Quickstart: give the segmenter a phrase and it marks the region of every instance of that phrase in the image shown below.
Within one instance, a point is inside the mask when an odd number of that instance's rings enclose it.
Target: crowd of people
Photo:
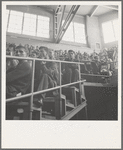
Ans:
[[[81,79],[79,79],[79,66],[76,62],[81,62],[80,67],[80,69],[81,73],[92,74],[101,74],[110,76],[112,75],[111,64],[114,60],[114,56],[110,52],[109,54],[107,49],[103,49],[103,51],[98,54],[95,51],[90,55],[85,52],[83,54],[79,52],[81,51],[76,52],[73,50],[54,50],[43,46],[37,47],[27,45],[29,44],[23,45],[19,44],[21,45],[16,46],[15,44],[6,43],[6,55],[16,56],[21,57],[29,57],[43,59],[59,60],[75,62],[75,63],[62,63],[61,66],[61,79],[62,84],[65,84],[73,82],[76,82]],[[7,58],[6,61],[6,93],[6,97],[9,98],[14,97],[21,93],[22,95],[27,93],[29,88],[31,87],[32,68],[28,60],[13,59]],[[53,61],[36,61],[35,64],[35,74],[34,91],[39,91],[58,86],[60,82],[60,74],[59,76],[60,71],[58,65],[58,63]],[[58,91],[56,89],[55,91],[46,93],[40,94],[34,97],[34,102],[38,105],[42,104],[43,99],[48,95],[53,96],[57,95]],[[117,51],[117,46],[116,46],[111,49],[114,49],[109,51]]]
[[[110,48],[107,48],[103,49],[103,51],[99,53],[93,52],[93,53],[89,55],[89,54],[85,52],[82,54],[79,50],[78,52],[74,52],[75,54],[75,59],[77,62],[81,62],[87,60],[92,61],[96,58],[94,57],[97,56],[99,57],[99,60],[105,59],[106,62],[106,59],[102,56],[106,56],[106,55],[111,59],[112,59],[113,62],[114,60],[114,58],[113,55],[115,51],[116,53],[118,48],[117,45]],[[46,49],[47,55],[47,59],[64,60],[67,58],[68,58],[68,50],[54,50],[50,48],[48,48]],[[43,58],[42,54],[41,47],[37,46],[35,47],[31,45],[27,44],[24,45],[20,44],[18,46],[24,46],[25,48],[28,52],[28,57],[37,58],[41,58],[41,59]],[[18,47],[13,43],[6,43],[6,54],[9,55],[15,56],[16,54],[16,47]]]

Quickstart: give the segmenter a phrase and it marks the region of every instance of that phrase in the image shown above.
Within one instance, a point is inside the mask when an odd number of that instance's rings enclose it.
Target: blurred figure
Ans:
[[[62,67],[64,71],[63,72],[63,84],[65,84],[78,81],[79,79],[79,75],[78,64],[74,63],[76,64],[70,63],[66,64],[68,63],[62,64],[65,66]],[[75,59],[75,52],[73,50],[69,50],[68,53],[68,58],[64,60],[66,61],[70,61],[73,62],[77,61]]]
[[[27,60],[23,60],[22,59],[18,60],[19,64],[18,62],[15,67],[11,68],[12,69],[8,71],[6,75],[6,97],[9,98],[17,96],[18,93],[25,94],[31,84],[32,69],[31,69],[30,65],[29,65]],[[28,53],[25,48],[26,47],[21,46],[17,46],[19,47],[16,47],[16,55],[19,57],[27,57],[27,53]]]

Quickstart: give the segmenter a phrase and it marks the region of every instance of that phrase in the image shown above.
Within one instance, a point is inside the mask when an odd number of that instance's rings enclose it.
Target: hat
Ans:
[[[72,50],[68,50],[68,53],[72,53],[71,52],[75,54],[76,53]]]

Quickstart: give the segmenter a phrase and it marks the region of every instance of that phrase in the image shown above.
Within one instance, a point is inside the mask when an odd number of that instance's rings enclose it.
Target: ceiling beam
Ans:
[[[55,14],[58,14],[62,6],[63,5],[58,5],[55,11]]]
[[[66,5],[63,5],[62,7],[62,11],[59,23],[58,32],[58,34],[61,29],[62,23],[64,16]]]
[[[38,6],[36,7],[38,7],[45,11],[50,12],[50,13],[55,11],[54,10],[54,9],[47,7],[42,6],[44,5],[40,6],[42,5]]]
[[[102,7],[108,8],[113,10],[117,10],[118,12],[118,8],[114,6],[106,5],[99,5]]]
[[[90,17],[94,16],[95,13],[99,7],[99,5],[95,5],[93,8],[92,13],[91,11]]]
[[[75,15],[80,6],[81,5],[73,5],[70,10],[68,14],[62,27],[61,26],[61,30],[60,30],[58,35],[57,36],[55,40],[57,42],[55,43],[59,43],[66,31],[68,27]]]

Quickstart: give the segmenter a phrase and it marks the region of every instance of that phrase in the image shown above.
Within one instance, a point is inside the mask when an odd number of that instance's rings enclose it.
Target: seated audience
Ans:
[[[37,61],[36,61],[35,66],[35,91],[39,91],[44,90],[50,88],[56,87],[58,82],[58,71],[56,71],[57,69],[57,64],[54,62]],[[39,48],[40,52],[41,52],[39,57],[43,59],[47,59],[49,58],[48,53],[48,48],[46,47],[41,47]],[[44,98],[45,98],[46,94],[47,93],[42,93],[44,94],[41,94],[35,97],[35,103],[37,100],[37,104],[38,104],[42,103]],[[54,92],[53,92],[53,95],[57,93],[56,91]],[[49,92],[51,93],[52,93],[52,92]]]
[[[9,98],[17,96],[17,94],[22,93],[20,94],[25,94],[30,86],[31,84],[32,69],[31,68],[27,60],[25,60],[19,59],[18,62],[20,62],[15,64],[17,65],[14,65],[14,67],[7,71],[6,78],[6,98]],[[27,53],[28,53],[25,48],[26,47],[21,46],[17,46],[19,47],[16,47],[16,56],[21,57],[27,57]]]
[[[79,73],[78,66],[75,62],[75,64],[71,63],[67,63],[69,64],[65,63],[63,69],[64,67],[63,71],[64,69],[63,76],[63,83],[65,84],[78,81],[79,79]],[[68,53],[68,58],[65,59],[65,61],[69,61],[73,62],[77,61],[75,59],[75,52],[73,50],[69,50]]]

